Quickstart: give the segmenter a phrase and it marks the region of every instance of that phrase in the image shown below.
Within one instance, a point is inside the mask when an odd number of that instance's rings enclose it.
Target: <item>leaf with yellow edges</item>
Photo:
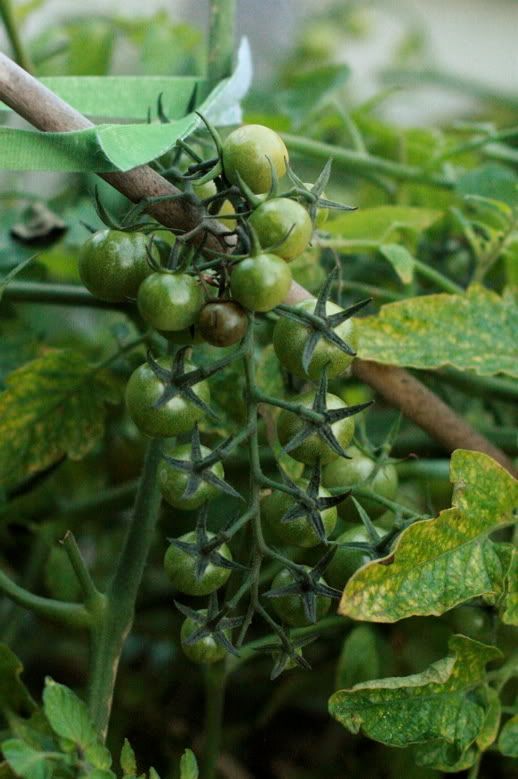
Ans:
[[[513,510],[518,503],[518,484],[509,473],[487,455],[479,452],[456,449],[451,458],[450,479],[454,485],[452,508],[442,511],[437,518],[415,522],[401,534],[395,547],[389,556],[370,563],[358,570],[347,583],[339,607],[339,613],[360,620],[391,623],[410,616],[439,615],[468,599],[501,591],[506,569],[496,547],[488,537],[491,532],[513,521]]]

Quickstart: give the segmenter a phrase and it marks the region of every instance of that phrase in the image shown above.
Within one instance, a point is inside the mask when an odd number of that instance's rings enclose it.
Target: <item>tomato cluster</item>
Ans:
[[[199,430],[211,413],[210,376],[234,360],[254,360],[253,335],[254,314],[274,311],[273,347],[283,370],[304,385],[301,392],[280,405],[276,423],[277,439],[287,455],[308,468],[304,477],[292,482],[282,470],[283,483],[272,481],[245,517],[263,528],[254,531],[255,560],[270,556],[286,561],[263,596],[267,609],[281,621],[276,630],[283,643],[290,646],[286,628],[308,625],[324,615],[349,576],[372,556],[373,536],[359,523],[344,530],[344,521],[357,520],[349,502],[342,502],[347,489],[366,483],[387,501],[394,499],[398,476],[390,462],[379,463],[351,445],[355,429],[354,416],[368,405],[350,406],[327,389],[327,381],[344,375],[354,358],[358,338],[352,316],[363,303],[345,310],[329,300],[335,278],[330,273],[317,299],[306,299],[291,307],[283,305],[292,284],[291,262],[302,256],[311,242],[314,228],[323,226],[330,208],[337,207],[322,194],[329,170],[313,185],[301,182],[290,169],[288,151],[278,133],[258,125],[246,125],[231,132],[223,142],[213,131],[219,156],[204,162],[193,150],[186,170],[171,168],[170,179],[184,189],[186,201],[206,214],[200,226],[209,233],[215,217],[223,219],[227,228],[222,237],[232,239],[219,253],[205,250],[203,239],[197,251],[179,234],[168,242],[154,236],[160,227],[149,222],[114,225],[91,236],[80,251],[79,268],[82,281],[95,296],[109,302],[135,301],[140,318],[152,328],[151,344],[156,348],[158,334],[167,340],[163,355],[155,359],[152,355],[131,374],[125,391],[129,416],[144,435],[163,440],[158,482],[165,503],[178,510],[198,513],[195,530],[171,539],[163,561],[165,572],[175,590],[191,597],[210,596],[209,608],[194,610],[179,605],[186,617],[180,635],[187,657],[196,662],[215,662],[233,649],[229,636],[240,619],[229,619],[217,604],[216,593],[243,564],[234,561],[228,543],[234,531],[215,534],[206,530],[207,504],[219,494],[239,495],[225,480],[224,460],[231,441],[212,449],[201,443]],[[201,371],[189,350],[204,342],[216,347],[235,346],[235,351]],[[271,551],[267,543],[300,550],[293,558]],[[301,649],[293,644],[286,667],[301,663]],[[378,516],[379,503],[366,499],[364,506],[372,516]],[[279,182],[287,173],[294,187],[280,193]],[[243,440],[257,434],[257,418],[248,425]],[[257,402],[248,372],[247,404]],[[335,542],[330,540],[338,524],[340,534]]]

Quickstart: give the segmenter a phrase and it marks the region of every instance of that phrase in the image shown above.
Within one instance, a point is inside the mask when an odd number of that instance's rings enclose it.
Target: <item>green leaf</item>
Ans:
[[[505,577],[504,584],[504,591],[501,609],[501,619],[505,624],[518,626],[518,548],[512,550],[509,569]]]
[[[12,712],[19,714],[28,715],[35,709],[35,704],[31,696],[19,678],[23,670],[23,666],[21,662],[5,643],[0,644],[0,712],[7,708]]]
[[[34,749],[29,745],[18,739],[10,739],[3,742],[1,746],[5,759],[11,768],[16,774],[24,779],[51,779],[54,773],[56,757],[51,757],[44,752]]]
[[[197,762],[194,754],[190,749],[186,749],[180,761],[180,779],[198,779],[199,774]]]
[[[359,684],[351,689],[336,692],[329,701],[330,714],[351,732],[356,734],[361,730],[366,736],[390,746],[403,747],[413,744],[439,741],[453,746],[459,758],[464,750],[475,740],[483,725],[488,705],[484,686],[485,664],[502,656],[499,650],[463,636],[452,636],[449,643],[450,654],[432,665],[424,672],[405,677],[393,677]]]
[[[376,678],[380,672],[380,658],[378,650],[376,634],[373,628],[368,625],[357,625],[351,631],[344,641],[338,663],[336,679],[336,688],[349,688],[356,684]]]
[[[57,683],[48,677],[45,682],[45,688],[43,694],[44,711],[51,727],[55,734],[76,744],[83,750],[90,745],[97,743],[97,735],[85,703],[75,695],[72,690],[63,685]]]
[[[326,230],[334,235],[339,235],[348,239],[390,243],[389,238],[393,239],[406,232],[418,234],[429,227],[440,218],[443,213],[439,210],[407,206],[399,206],[387,205],[363,209],[350,213],[345,213],[329,221],[326,225]]]
[[[6,379],[7,388],[0,396],[0,485],[9,487],[58,461],[67,454],[73,459],[81,459],[104,433],[105,402],[116,402],[119,398],[109,374],[89,365],[83,356],[70,350],[53,350],[15,370]]]
[[[518,715],[515,715],[505,723],[500,733],[498,741],[498,749],[503,755],[514,758],[518,758]]]
[[[380,252],[391,264],[399,277],[404,284],[410,284],[414,277],[414,259],[408,250],[403,246],[396,244],[385,244],[380,247]]]
[[[476,744],[480,751],[486,751],[495,741],[497,737],[500,724],[501,714],[501,705],[499,696],[496,690],[488,686],[486,690],[488,702],[488,706],[485,719],[482,727],[476,739]]]
[[[461,370],[472,371],[479,375],[493,375],[501,372],[518,377],[518,354],[516,336],[518,329],[518,308],[511,295],[500,297],[497,293],[473,284],[465,295],[437,294],[416,297],[383,306],[377,315],[355,320],[359,338],[358,354],[361,358],[387,364],[425,369],[435,369],[449,365]]]
[[[137,773],[137,765],[134,751],[129,741],[125,738],[120,757],[120,765],[124,776],[135,776]]]
[[[456,191],[460,196],[476,195],[514,205],[518,205],[518,176],[511,169],[495,163],[489,163],[470,171],[459,178],[456,184]]]
[[[455,773],[469,769],[476,761],[479,757],[479,752],[475,747],[471,746],[461,752],[450,744],[446,742],[433,742],[417,747],[414,751],[414,757],[417,764],[423,766],[450,773]]]
[[[505,570],[495,545],[487,538],[491,532],[513,521],[513,510],[518,500],[518,483],[505,469],[483,453],[456,449],[451,457],[450,478],[454,485],[452,508],[442,511],[437,518],[415,522],[401,534],[392,552],[388,557],[369,563],[356,572],[346,585],[339,608],[339,613],[360,620],[391,623],[410,616],[439,615],[466,600],[500,590]]]

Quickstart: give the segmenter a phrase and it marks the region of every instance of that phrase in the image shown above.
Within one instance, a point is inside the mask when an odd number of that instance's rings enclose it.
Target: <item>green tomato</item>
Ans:
[[[222,154],[224,174],[232,184],[239,184],[239,176],[254,193],[264,193],[270,190],[272,182],[272,166],[278,178],[282,177],[286,172],[288,160],[288,152],[284,143],[277,133],[267,127],[253,124],[240,127],[233,131],[224,141]]]
[[[338,458],[338,454],[321,438],[317,430],[309,436],[297,447],[288,453],[292,458],[308,465],[314,465],[319,459],[322,466]],[[282,410],[277,420],[277,432],[280,443],[284,446],[302,429],[305,423],[296,413],[286,410]],[[353,417],[348,417],[332,424],[331,428],[341,447],[345,449],[350,443],[353,437],[355,425]],[[335,395],[328,393],[326,397],[327,410],[346,408],[346,404]],[[298,397],[297,401],[300,405],[311,408],[315,397],[315,392],[308,392]]]
[[[187,617],[182,624],[180,635],[182,649],[187,658],[195,663],[204,664],[209,664],[217,662],[221,660],[225,657],[226,653],[225,649],[217,644],[211,635],[206,636],[189,645],[185,643],[188,639],[200,626],[196,621],[189,617]],[[199,610],[199,614],[204,617],[207,615],[206,610]]]
[[[448,613],[447,620],[455,631],[461,634],[480,641],[489,643],[492,630],[491,618],[487,612],[480,608],[467,605],[462,605]]]
[[[255,231],[262,247],[266,250],[270,250],[288,262],[301,254],[308,245],[312,235],[313,227],[309,213],[301,204],[288,198],[273,198],[261,203],[253,212],[249,219],[249,224]]]
[[[129,414],[140,431],[152,437],[171,437],[190,432],[194,427],[204,416],[204,411],[187,399],[182,394],[178,394],[172,398],[163,406],[155,409],[155,404],[163,394],[165,387],[164,383],[155,375],[148,363],[144,363],[131,374],[126,389],[126,402]],[[202,381],[193,386],[194,393],[207,404],[210,403],[210,391],[207,382]],[[161,357],[157,362],[166,369],[170,369],[171,361]],[[189,363],[185,363],[185,371],[193,370],[194,366]]]
[[[197,197],[203,200],[215,196],[217,193],[217,188],[216,184],[213,179],[204,183],[200,184],[193,183],[193,190]]]
[[[315,382],[319,379],[326,364],[328,369],[328,378],[335,378],[343,374],[351,364],[354,358],[342,351],[332,343],[323,337],[319,339],[313,353],[307,374],[304,370],[302,360],[305,345],[312,332],[311,328],[301,323],[285,317],[280,317],[274,328],[273,337],[273,343],[276,355],[281,363],[288,371],[301,378],[312,378]],[[355,326],[351,318],[335,327],[334,332],[355,351],[358,342]],[[307,299],[299,303],[295,308],[304,312],[313,313],[315,305],[314,299]],[[326,314],[332,315],[341,311],[340,307],[331,302],[326,302]]]
[[[191,596],[205,596],[215,591],[226,583],[231,573],[230,569],[217,566],[210,562],[199,580],[196,576],[196,558],[171,543],[164,556],[164,566],[165,572],[176,590]],[[181,536],[178,540],[190,543],[196,543],[196,532],[190,532]],[[222,544],[218,549],[219,554],[228,560],[232,560],[232,556],[226,544]],[[213,533],[207,532],[208,541],[215,537]]]
[[[305,548],[313,547],[321,543],[319,536],[306,517],[302,516],[287,523],[281,522],[281,518],[294,504],[294,499],[288,494],[278,491],[274,491],[261,501],[261,516],[266,526],[278,543]],[[329,536],[334,530],[337,519],[337,511],[335,506],[322,511],[321,516],[326,535]],[[319,497],[329,497],[330,493],[323,488],[319,488]]]
[[[212,345],[221,347],[229,346],[241,340],[247,332],[248,324],[248,317],[240,305],[232,301],[225,301],[221,300],[207,303],[201,311],[198,322],[198,329],[205,340]]]
[[[314,295],[319,291],[326,279],[326,271],[319,262],[320,256],[320,251],[312,249],[308,249],[290,263],[290,268],[294,280]]]
[[[298,594],[294,593],[280,596],[271,599],[272,607],[279,618],[286,624],[293,627],[303,626],[310,624],[305,615],[302,598]],[[291,572],[287,569],[283,569],[274,579],[272,583],[272,589],[281,588],[293,584],[296,580]],[[316,597],[316,614],[318,622],[329,611],[331,604],[331,598],[318,594]],[[318,581],[326,583],[322,577]],[[307,571],[311,570],[306,566]]]
[[[342,590],[350,577],[361,567],[371,560],[370,556],[361,550],[352,548],[343,547],[339,547],[337,551],[326,569],[325,573],[326,581],[333,587],[337,589]],[[369,542],[369,537],[364,525],[354,525],[342,533],[336,540],[336,544],[341,544],[355,542]],[[376,526],[379,529],[378,523]]]
[[[185,273],[177,273],[155,272],[142,283],[138,291],[137,302],[141,316],[153,327],[161,331],[180,331],[194,324],[204,301],[203,291],[197,279]]]
[[[252,311],[265,312],[272,310],[284,300],[291,286],[292,278],[288,265],[276,255],[263,253],[256,256],[243,259],[232,272],[230,286],[233,297],[246,308]]]
[[[195,492],[190,497],[184,498],[183,495],[188,482],[189,474],[175,468],[164,459],[160,464],[158,471],[158,479],[161,493],[165,500],[174,507],[183,510],[194,510],[218,494],[217,487],[205,481],[201,481]],[[176,459],[186,461],[190,459],[191,448],[190,444],[177,444],[173,441],[165,441],[163,448],[163,453]],[[212,466],[211,471],[220,478],[224,478],[224,470],[221,462],[217,462]],[[201,452],[203,457],[209,456],[211,450],[202,445]]]
[[[112,302],[120,302],[136,297],[141,284],[152,272],[147,258],[146,247],[149,239],[143,233],[135,232],[134,233],[105,229],[92,234],[82,246],[79,253],[79,275],[86,288],[96,297],[102,300]]]
[[[379,468],[373,478],[371,474],[375,471],[376,465],[375,461],[361,452],[358,448],[353,446],[347,451],[352,459],[340,458],[326,466],[323,472],[323,482],[326,487],[337,487],[345,489],[352,486],[364,484],[382,497],[391,500],[395,499],[398,489],[398,477],[396,467],[392,464],[386,464]],[[371,518],[378,517],[386,511],[386,507],[375,501],[367,498],[359,497],[359,501]],[[346,519],[351,519],[352,504],[346,506],[344,501],[339,508],[339,514]]]

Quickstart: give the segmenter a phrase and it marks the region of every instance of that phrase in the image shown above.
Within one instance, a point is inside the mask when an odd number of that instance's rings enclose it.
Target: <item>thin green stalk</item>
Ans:
[[[102,737],[106,737],[118,666],[124,643],[133,623],[136,600],[150,548],[154,538],[159,513],[160,499],[157,478],[157,472],[161,454],[160,440],[153,440],[149,445],[132,517],[114,577],[107,591],[104,607],[97,615],[92,635],[92,650],[89,701],[90,712],[97,729]]]
[[[417,478],[421,477],[425,479],[429,478],[436,479],[448,480],[449,476],[449,469],[450,463],[448,459],[411,459],[398,463],[397,468],[399,478]]]
[[[221,744],[226,682],[227,677],[225,660],[208,666],[205,670],[205,716],[204,735],[205,739],[202,766],[202,779],[214,779],[216,775],[217,765]]]
[[[210,83],[214,85],[231,74],[233,66],[235,31],[236,0],[210,0],[209,40],[207,72]]]
[[[476,394],[489,399],[500,399],[515,403],[518,399],[518,382],[509,379],[487,376],[479,376],[470,372],[463,372],[452,369],[443,369],[439,373],[434,375],[439,377],[447,383],[466,390],[469,395]]]
[[[282,136],[287,145],[288,149],[292,152],[322,160],[332,159],[336,165],[345,168],[349,172],[359,175],[370,175],[374,173],[385,175],[398,180],[414,182],[447,189],[453,189],[454,181],[450,178],[440,174],[430,173],[414,166],[396,162],[372,155],[365,155],[355,150],[341,148],[319,141],[284,133]]]
[[[90,609],[95,607],[96,602],[100,603],[105,599],[96,587],[92,579],[89,571],[83,559],[79,548],[75,538],[71,531],[67,531],[62,542],[78,581],[82,591],[85,605]]]
[[[13,51],[15,60],[18,64],[28,72],[32,72],[33,66],[31,59],[22,42],[15,20],[11,0],[0,0],[0,16],[5,27],[6,33]]]
[[[0,591],[20,606],[32,611],[40,616],[54,620],[73,627],[84,627],[90,624],[90,614],[82,604],[68,603],[35,595],[12,581],[4,572],[0,570]]]
[[[399,513],[404,516],[414,517],[417,513],[415,511],[406,507],[401,504],[379,495],[373,490],[371,488],[353,485],[352,492],[355,497],[363,497],[374,501],[397,513]],[[338,492],[343,488],[335,489],[330,489],[330,492]]]
[[[4,291],[1,299],[19,303],[29,302],[44,303],[54,305],[83,306],[94,308],[111,309],[128,309],[127,303],[111,303],[99,300],[83,287],[79,285],[38,282],[13,281]]]

